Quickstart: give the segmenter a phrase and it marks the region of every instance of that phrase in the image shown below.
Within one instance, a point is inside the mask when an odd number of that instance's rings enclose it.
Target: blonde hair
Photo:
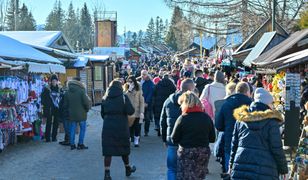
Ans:
[[[181,105],[182,110],[186,108],[191,108],[197,106],[202,107],[202,106],[201,102],[196,94],[192,91],[188,91],[184,93],[179,97],[178,103]]]
[[[227,84],[226,87],[226,95],[229,96],[234,94],[235,92],[236,87],[236,83],[232,82],[231,82]]]

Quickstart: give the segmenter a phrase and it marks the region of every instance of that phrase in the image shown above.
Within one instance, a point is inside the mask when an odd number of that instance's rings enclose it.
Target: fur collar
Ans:
[[[235,108],[233,115],[237,121],[244,122],[253,122],[262,121],[271,118],[275,119],[278,121],[283,122],[284,120],[282,114],[278,111],[269,109],[265,111],[259,111],[249,112],[249,106],[245,105],[241,107],[236,109]]]
[[[81,82],[76,80],[70,80],[68,83],[68,85],[76,85],[84,89],[85,89],[85,85]]]

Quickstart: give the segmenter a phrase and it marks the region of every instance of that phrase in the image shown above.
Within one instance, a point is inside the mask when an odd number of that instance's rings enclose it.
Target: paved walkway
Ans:
[[[101,155],[101,130],[103,122],[96,106],[95,111],[89,112],[88,124],[85,143],[90,149],[83,151],[71,151],[69,147],[65,147],[61,146],[57,143],[30,142],[8,147],[4,152],[0,154],[0,180],[85,180],[102,180],[104,175],[103,164],[103,159]],[[114,180],[132,179],[133,180],[162,180],[166,179],[166,149],[161,142],[161,139],[154,135],[153,130],[149,137],[142,137],[141,147],[137,148],[132,147],[131,161],[137,168],[137,172],[129,178],[125,178],[125,170],[121,158],[117,157],[113,159],[111,170],[111,174]],[[214,180],[219,179],[219,168],[217,163],[211,158],[209,170],[211,172],[207,179]],[[63,134],[59,134],[59,139],[63,138]]]

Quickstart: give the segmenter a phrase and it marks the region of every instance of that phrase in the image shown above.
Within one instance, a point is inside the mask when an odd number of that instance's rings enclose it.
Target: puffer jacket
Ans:
[[[137,118],[140,118],[140,115],[143,114],[144,114],[144,98],[142,94],[142,90],[140,85],[138,83],[139,87],[139,89],[137,92],[135,89],[132,91],[130,91],[126,90],[125,93],[130,100],[135,110],[135,112],[133,116]]]
[[[153,109],[154,117],[155,119],[159,119],[161,114],[162,108],[165,101],[170,95],[176,91],[176,88],[172,81],[168,78],[164,78],[154,87],[153,98]]]
[[[160,121],[161,133],[163,142],[164,142],[171,146],[178,146],[175,144],[173,144],[171,136],[173,131],[174,126],[176,121],[181,114],[181,109],[179,103],[178,105],[178,100],[181,95],[182,95],[182,91],[171,94],[169,97],[164,103],[161,114]]]
[[[236,121],[234,117],[233,116],[233,111],[243,105],[250,105],[252,101],[249,97],[243,94],[236,94],[229,96],[226,100],[226,101],[222,106],[220,112],[218,113],[218,117],[215,118],[215,126],[218,131],[223,131],[224,133],[224,140],[223,138],[224,144],[224,152],[226,153],[230,153],[231,148],[232,134],[234,129],[234,125]]]
[[[243,106],[234,111],[234,115],[237,121],[235,125],[232,142],[232,149],[230,161],[232,171],[231,175],[232,179],[262,180],[266,180],[279,179],[279,174],[287,174],[288,170],[286,158],[282,148],[282,142],[279,129],[279,123],[283,122],[283,117],[277,110],[271,110],[266,104],[253,102],[250,106]]]

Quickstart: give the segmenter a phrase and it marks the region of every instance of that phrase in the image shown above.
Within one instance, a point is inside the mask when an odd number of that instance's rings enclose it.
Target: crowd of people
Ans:
[[[137,148],[143,148],[140,139],[149,136],[151,122],[157,134],[166,146],[167,180],[184,179],[204,179],[209,172],[208,167],[212,152],[221,165],[222,169],[221,178],[226,179],[279,179],[280,175],[286,176],[288,169],[281,138],[280,127],[283,122],[282,114],[273,108],[274,99],[263,83],[261,78],[257,76],[248,77],[242,76],[238,73],[228,72],[218,65],[206,64],[202,61],[187,59],[183,61],[173,61],[164,58],[151,62],[141,63],[134,73],[127,73],[123,76],[112,81],[107,89],[102,101],[101,110],[101,116],[104,120],[102,134],[102,153],[104,157],[105,173],[105,180],[111,180],[110,168],[112,156],[121,156],[125,167],[125,175],[129,176],[136,171],[136,167],[130,164],[129,157],[132,145]],[[47,120],[45,141],[57,141],[55,129],[50,136],[51,124],[57,129],[59,119],[55,117],[61,117],[65,128],[65,141],[59,143],[63,145],[70,145],[72,150],[76,148],[75,143],[75,129],[78,121],[80,128],[78,149],[88,149],[84,144],[86,114],[90,108],[90,101],[85,92],[84,87],[78,78],[68,82],[67,88],[59,88],[57,84],[57,77],[51,77],[51,85],[45,89],[42,98],[44,106],[44,114]],[[308,85],[303,86],[303,94],[307,94]],[[214,143],[212,150],[209,143]],[[59,107],[67,111],[59,111]],[[307,97],[301,101],[307,101]]]

